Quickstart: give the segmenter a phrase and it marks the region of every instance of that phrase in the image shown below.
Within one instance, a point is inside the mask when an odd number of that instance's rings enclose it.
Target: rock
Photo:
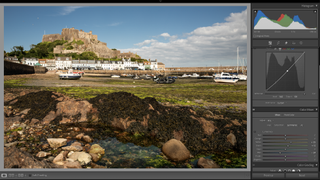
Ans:
[[[234,146],[236,143],[237,142],[236,139],[235,135],[233,133],[229,133],[231,134],[227,135],[227,141],[229,142]]]
[[[46,149],[49,148],[49,144],[44,144],[40,147],[42,147],[42,149]]]
[[[12,109],[9,109],[8,106],[4,106],[4,115],[8,117],[13,113]]]
[[[91,136],[86,135],[81,138],[84,140],[84,141],[89,143],[93,141],[90,137]]]
[[[67,162],[64,164],[64,168],[75,168],[79,169],[82,168],[79,162],[77,161],[73,162]]]
[[[23,115],[21,114],[26,115],[30,110],[30,108],[29,108],[27,109],[26,109],[17,114],[18,115]]]
[[[82,134],[78,134],[76,137],[76,139],[77,139],[81,140],[84,135],[84,133],[80,133]]]
[[[72,146],[81,146],[83,145],[79,142],[75,141],[75,142],[70,145]]]
[[[61,153],[59,154],[53,159],[53,163],[55,164],[64,165],[60,163],[65,160],[63,153],[65,151],[61,151],[63,152],[59,152]]]
[[[42,122],[44,124],[50,124],[51,121],[54,120],[57,116],[55,112],[54,111],[50,111],[43,119]]]
[[[206,159],[202,157],[198,160],[197,166],[201,168],[220,168],[220,166],[214,162],[214,161],[210,159]]]
[[[12,117],[4,117],[4,131],[7,131],[17,128],[20,124],[21,117],[19,116],[16,116]]]
[[[79,161],[81,165],[85,165],[91,162],[91,155],[87,153],[83,152],[76,152],[72,153],[69,157],[71,159]]]
[[[25,147],[21,147],[20,150],[22,151],[26,151],[26,148]]]
[[[12,101],[8,104],[11,105],[15,104],[18,100],[19,99],[17,99],[16,99]]]
[[[194,100],[196,103],[203,104],[203,100],[201,99],[199,100]]]
[[[226,163],[230,164],[232,161],[229,159],[224,160],[226,161]]]
[[[55,157],[51,156],[50,156],[46,159],[51,162],[53,161]]]
[[[83,150],[84,149],[80,146],[65,146],[67,147],[62,147],[63,150],[72,151],[78,152]]]
[[[81,101],[77,101],[72,99],[68,100],[65,100],[61,102],[57,103],[56,107],[57,109],[56,114],[57,116],[61,115],[64,117],[65,117],[71,121],[68,122],[76,122],[76,121],[80,122],[84,122],[88,121],[87,116],[88,112],[89,113],[92,115],[92,119],[93,121],[97,121],[98,119],[98,114],[99,114],[96,108],[93,108],[92,104],[85,100]],[[73,117],[79,114],[81,115],[80,119],[74,119]]]
[[[5,147],[9,147],[14,146],[14,147],[20,142],[16,141],[14,142],[4,144]]]
[[[102,155],[101,154],[89,153],[91,155],[93,163],[94,162],[98,162],[102,157]]]
[[[50,146],[54,149],[56,149],[67,144],[67,139],[63,138],[47,138],[47,140]]]
[[[190,116],[191,118],[196,120],[201,124],[203,129],[204,129],[204,133],[207,135],[211,135],[217,128],[214,126],[214,122],[210,121],[207,120],[202,117],[197,118],[193,116]]]
[[[170,159],[174,161],[182,161],[190,158],[190,153],[189,151],[181,141],[174,139],[172,139],[170,140],[164,144],[162,148],[162,152]]]
[[[67,157],[70,157],[71,155],[72,153],[73,155],[74,151],[70,151],[67,155]]]
[[[130,119],[129,115],[126,119],[120,118],[113,118],[115,119],[111,122],[111,126],[114,128],[121,129],[123,131],[127,129],[130,125],[132,123],[137,121],[135,120],[128,120]]]
[[[80,130],[80,128],[76,127],[75,127],[72,129],[76,132],[79,132]]]
[[[36,159],[30,154],[26,152],[20,150],[15,147],[4,147],[4,168],[26,168],[30,169],[45,168],[59,168],[59,166],[57,166],[44,160],[40,161]]]
[[[34,118],[32,118],[30,124],[28,125],[32,125],[31,126],[36,124],[39,123],[39,120]]]
[[[90,149],[89,152],[90,153],[104,155],[105,153],[105,149],[104,149],[98,144],[93,144]]]
[[[71,162],[75,162],[75,160],[68,158],[67,157],[66,161]]]
[[[45,157],[50,155],[52,154],[47,152],[42,151],[38,152],[39,153],[35,156],[37,157],[41,157],[39,158]]]
[[[182,130],[178,131],[174,130],[173,132],[174,138],[180,141],[183,139],[184,132]]]
[[[241,165],[241,168],[245,168],[246,166],[245,165]]]
[[[94,168],[107,168],[105,167],[100,165],[94,164],[96,163],[91,162],[91,167]]]
[[[204,116],[208,117],[212,117],[215,115],[209,110],[205,110],[203,113]]]

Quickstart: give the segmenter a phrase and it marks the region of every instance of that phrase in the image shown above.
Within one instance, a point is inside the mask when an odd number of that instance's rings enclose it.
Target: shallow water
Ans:
[[[91,145],[95,144],[99,144],[101,147],[105,149],[105,154],[100,161],[97,162],[97,164],[104,166],[108,168],[143,168],[148,167],[147,163],[148,159],[157,157],[156,156],[156,155],[160,155],[161,150],[157,147],[153,145],[152,145],[148,147],[143,147],[135,145],[132,143],[126,143],[126,144],[119,142],[116,138],[112,138],[110,137],[104,140],[95,140],[94,142],[90,143]]]

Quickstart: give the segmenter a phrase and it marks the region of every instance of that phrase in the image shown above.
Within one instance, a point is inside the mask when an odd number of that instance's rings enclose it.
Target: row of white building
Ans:
[[[55,59],[47,59],[29,58],[25,58],[21,59],[21,63],[24,64],[32,66],[41,66],[45,67],[49,70],[75,69],[80,70],[145,70],[149,69],[154,70],[160,70],[164,69],[164,64],[156,61],[158,60],[153,60],[145,61],[140,63],[135,61],[131,61],[131,58],[125,59],[123,57],[121,61],[92,60],[72,60],[72,57],[55,57]]]

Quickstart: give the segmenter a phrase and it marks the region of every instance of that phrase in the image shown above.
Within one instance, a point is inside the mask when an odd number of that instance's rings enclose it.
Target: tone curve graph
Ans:
[[[300,19],[299,15],[294,15],[292,19],[289,15],[285,14],[282,13],[279,18],[275,19],[272,19],[268,17],[260,10],[258,10],[256,14],[256,16],[254,20],[254,29],[257,30],[304,30],[315,30],[318,28],[314,27],[307,27],[304,22]]]

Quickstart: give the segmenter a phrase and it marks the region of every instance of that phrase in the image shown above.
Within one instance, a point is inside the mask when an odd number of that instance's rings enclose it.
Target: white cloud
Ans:
[[[161,36],[170,39],[170,41],[166,43],[158,41],[154,39],[146,40],[137,44],[140,48],[121,49],[121,51],[128,52],[126,51],[137,52],[142,58],[149,59],[156,59],[161,62],[165,63],[169,67],[173,66],[177,67],[180,66],[184,67],[191,66],[217,66],[219,62],[222,65],[236,65],[237,54],[236,50],[239,45],[240,49],[240,58],[246,58],[247,54],[247,10],[244,11],[239,13],[232,13],[227,17],[225,18],[225,22],[216,23],[211,26],[197,28],[191,32],[187,33],[181,36],[186,36],[184,39],[180,38],[179,40],[177,35],[172,36],[168,33],[163,33],[155,37]]]
[[[165,37],[166,38],[171,36],[167,33],[163,33],[159,36]]]
[[[140,43],[135,44],[133,45],[141,46],[148,45],[148,44],[157,42],[157,40],[152,39],[150,40],[146,40]]]
[[[83,8],[83,6],[65,6],[67,7],[63,7],[60,13],[60,15],[67,15],[76,10],[76,9]]]

